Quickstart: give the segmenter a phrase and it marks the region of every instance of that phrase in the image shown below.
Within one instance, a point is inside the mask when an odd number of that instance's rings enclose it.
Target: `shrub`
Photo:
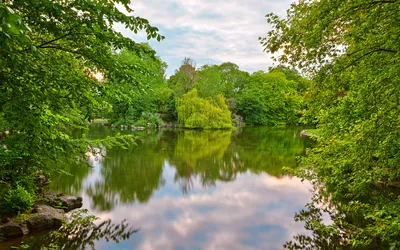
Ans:
[[[16,188],[13,188],[9,189],[4,198],[3,205],[5,211],[11,213],[15,213],[27,211],[29,209],[34,205],[35,199],[34,195],[30,193],[23,187],[17,184]]]
[[[155,114],[151,113],[147,113],[143,112],[142,115],[143,119],[149,123],[154,126],[154,125],[157,126],[161,126],[163,122],[162,121],[160,117]]]
[[[231,114],[223,96],[221,95],[214,96],[213,98],[203,98],[199,97],[197,89],[194,89],[183,95],[183,98],[179,98],[177,101],[177,108],[179,123],[185,127],[188,128],[215,129],[227,129],[232,128]]]
[[[146,127],[147,125],[147,121],[143,119],[145,118],[141,117],[138,121],[134,122],[134,125],[140,127]]]

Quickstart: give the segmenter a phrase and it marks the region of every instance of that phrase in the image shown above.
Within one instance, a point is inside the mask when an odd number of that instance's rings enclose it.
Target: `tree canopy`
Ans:
[[[113,28],[115,23],[120,23],[133,32],[144,30],[150,38],[163,39],[156,29],[145,19],[131,15],[132,11],[128,5],[129,1],[124,0],[96,1],[55,1],[51,0],[37,1],[6,1],[0,3],[0,120],[0,131],[9,131],[8,135],[0,140],[0,184],[22,184],[39,170],[43,170],[51,160],[60,163],[82,159],[89,146],[97,142],[89,142],[83,137],[75,137],[73,131],[78,128],[86,128],[85,120],[89,118],[91,112],[100,106],[106,105],[102,96],[105,92],[105,83],[96,79],[95,74],[100,72],[106,80],[118,76],[134,84],[140,85],[139,79],[133,79],[128,73],[132,69],[118,63],[113,55],[117,51],[125,48],[138,54],[154,54],[152,50],[124,36]],[[131,137],[115,137],[104,140],[104,144],[119,144],[127,141]],[[29,185],[25,185],[24,189],[30,189]]]
[[[300,111],[302,98],[298,95],[296,90],[297,84],[295,81],[288,81],[282,72],[274,72],[266,73],[262,71],[253,73],[250,77],[249,80],[244,86],[238,99],[238,113],[243,116],[247,124],[256,125],[272,125],[292,123],[296,123],[297,116]]]
[[[314,201],[325,201],[334,207],[329,210],[333,219],[333,224],[328,226],[312,217],[316,213],[303,213],[301,217],[309,222],[310,228],[320,235],[342,238],[336,249],[358,248],[363,249],[397,249],[400,245],[399,215],[400,209],[398,184],[400,180],[399,99],[399,81],[400,69],[398,65],[400,54],[399,32],[400,22],[399,10],[400,2],[395,0],[381,1],[361,0],[351,1],[333,0],[303,1],[291,5],[286,18],[282,19],[273,14],[267,15],[268,21],[274,28],[261,41],[267,52],[284,52],[277,59],[282,63],[289,63],[313,74],[315,80],[310,87],[309,110],[306,116],[309,121],[317,122],[321,130],[317,148],[313,149],[303,163],[308,169],[298,174],[311,180],[318,185]],[[288,245],[292,249],[304,249],[303,241],[299,240]]]

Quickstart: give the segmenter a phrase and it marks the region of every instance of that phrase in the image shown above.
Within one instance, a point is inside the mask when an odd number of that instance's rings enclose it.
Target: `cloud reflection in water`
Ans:
[[[97,242],[96,249],[256,249],[281,249],[285,241],[292,239],[293,235],[306,232],[302,224],[294,222],[293,217],[311,199],[311,184],[283,175],[282,166],[296,167],[296,157],[304,154],[308,142],[299,136],[299,129],[265,128],[245,128],[234,132],[226,131],[158,131],[153,133],[143,132],[139,135],[143,138],[137,147],[133,147],[126,150],[115,149],[107,150],[107,157],[94,163],[91,171],[73,173],[83,182],[64,181],[69,177],[62,177],[56,187],[59,191],[78,190],[84,199],[84,207],[97,216],[103,219],[111,219],[116,222],[126,219],[130,226],[142,229],[128,241],[117,243]],[[100,127],[89,130],[97,136],[105,136],[114,131]]]
[[[256,175],[249,173],[245,173],[238,176],[235,182],[217,182],[217,188],[203,189],[198,179],[194,179],[194,188],[190,194],[178,197],[167,195],[159,196],[157,191],[152,199],[145,204],[125,205],[117,207],[110,212],[96,214],[101,218],[119,221],[125,219],[132,225],[141,229],[139,233],[134,236],[135,240],[118,245],[113,245],[100,242],[96,249],[120,249],[124,246],[128,249],[148,250],[153,249],[282,249],[283,243],[297,233],[306,232],[302,224],[293,222],[293,215],[303,207],[310,199],[311,195],[309,190],[312,186],[308,183],[302,183],[298,178],[286,177],[277,178],[266,174]],[[179,192],[179,186],[174,183],[171,175],[167,174],[164,178],[166,179],[166,188],[170,189],[171,193]],[[165,161],[164,168],[166,173],[175,170]]]

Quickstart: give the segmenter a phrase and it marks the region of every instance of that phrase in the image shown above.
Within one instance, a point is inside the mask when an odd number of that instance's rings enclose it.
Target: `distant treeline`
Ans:
[[[228,62],[217,65],[205,65],[197,69],[195,62],[185,57],[181,65],[168,80],[165,76],[166,65],[158,56],[150,55],[140,56],[126,49],[114,55],[116,61],[127,67],[137,66],[130,72],[132,78],[138,80],[141,84],[140,89],[116,75],[106,81],[111,87],[107,95],[108,102],[112,105],[107,109],[100,106],[100,111],[92,116],[101,116],[109,119],[113,125],[137,125],[141,126],[152,125],[160,125],[164,122],[177,124],[189,128],[231,128],[233,122],[232,118],[241,117],[247,125],[264,125],[297,124],[303,113],[305,96],[310,81],[302,77],[296,70],[283,66],[271,67],[268,72],[258,71],[252,74],[241,70],[236,64]]]

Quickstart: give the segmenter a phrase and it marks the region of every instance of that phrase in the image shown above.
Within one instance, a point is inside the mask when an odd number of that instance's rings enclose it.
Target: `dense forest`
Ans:
[[[276,66],[252,73],[241,70],[234,62],[197,67],[194,60],[186,57],[172,76],[166,76],[167,65],[147,43],[138,43],[116,31],[113,24],[120,23],[135,34],[143,30],[149,39],[161,41],[165,38],[147,20],[127,13],[133,13],[128,0],[95,1],[5,0],[0,3],[0,216],[5,217],[29,211],[37,201],[37,176],[61,172],[64,166],[86,161],[86,152],[98,153],[97,145],[124,147],[135,142],[134,136],[117,134],[100,140],[87,140],[85,132],[93,119],[106,119],[110,126],[123,128],[172,126],[190,129],[221,129],[232,130],[236,126],[262,125],[266,126],[307,124],[317,126],[317,146],[302,159],[302,168],[288,169],[290,173],[312,182],[315,187],[313,200],[295,218],[304,221],[307,228],[313,231],[312,236],[298,235],[284,246],[290,249],[400,249],[400,97],[400,69],[399,65],[400,49],[400,2],[395,0],[380,1],[366,0],[347,1],[341,0],[299,1],[291,6],[284,19],[272,13],[267,15],[267,21],[273,28],[260,41],[266,52],[276,53]],[[333,223],[326,224],[321,214],[330,214]]]

